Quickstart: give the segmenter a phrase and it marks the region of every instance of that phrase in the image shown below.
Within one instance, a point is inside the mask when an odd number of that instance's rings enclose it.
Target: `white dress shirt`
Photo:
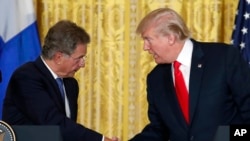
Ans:
[[[193,49],[193,44],[191,40],[189,39],[187,39],[184,44],[183,48],[177,58],[177,61],[181,63],[180,70],[182,72],[184,79],[188,92],[189,92],[189,83],[190,75],[191,65],[191,61]],[[173,63],[172,65],[172,70],[173,68]],[[174,73],[173,74],[173,79],[174,77]],[[171,71],[173,72],[175,71]]]

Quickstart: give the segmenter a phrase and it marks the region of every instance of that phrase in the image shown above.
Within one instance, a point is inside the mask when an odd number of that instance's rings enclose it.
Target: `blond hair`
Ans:
[[[163,35],[168,35],[172,34],[176,36],[179,40],[183,40],[188,38],[191,37],[191,34],[185,23],[179,14],[177,13],[173,10],[169,8],[160,8],[151,12],[142,19],[138,26],[136,30],[136,33],[141,34],[147,30],[148,29],[153,27],[156,33],[159,33]]]

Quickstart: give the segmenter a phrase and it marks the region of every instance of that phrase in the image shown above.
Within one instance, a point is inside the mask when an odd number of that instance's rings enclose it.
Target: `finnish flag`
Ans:
[[[0,0],[0,70],[1,74],[0,79],[1,77],[0,86],[0,120],[2,116],[2,105],[8,83],[9,80],[13,72],[16,68],[24,63],[29,61],[34,60],[40,55],[41,48],[39,36],[37,27],[36,16],[34,9],[33,0]]]

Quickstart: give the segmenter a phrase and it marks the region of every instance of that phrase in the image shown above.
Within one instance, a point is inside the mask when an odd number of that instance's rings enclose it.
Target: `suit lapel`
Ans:
[[[196,107],[197,105],[200,94],[200,90],[202,81],[202,77],[203,71],[205,67],[205,62],[203,56],[203,52],[199,44],[193,40],[192,39],[193,45],[194,43],[192,58],[191,62],[192,62],[191,66],[190,77],[189,86],[190,104],[190,123],[192,123],[192,120],[194,116]]]
[[[163,74],[158,74],[162,76],[163,76],[163,80],[158,84],[162,86],[158,88],[162,89],[159,91],[163,93],[159,95],[162,97],[158,98],[160,102],[159,102],[162,108],[162,111],[164,111],[168,110],[170,112],[163,112],[163,113],[165,117],[169,117],[169,113],[171,113],[173,114],[171,121],[175,122],[175,124],[179,124],[178,128],[179,127],[182,127],[182,129],[187,129],[187,127],[188,127],[184,118],[182,114],[182,112],[178,103],[178,102],[177,98],[173,81],[172,72],[172,68],[171,64],[167,64],[163,72]]]
[[[40,57],[38,57],[35,62],[36,67],[41,71],[41,75],[42,73],[46,79],[47,79],[46,84],[50,86],[49,87],[48,90],[51,91],[55,91],[55,93],[52,92],[50,93],[52,98],[53,98],[56,104],[61,110],[65,112],[65,109],[63,101],[61,95],[60,91],[56,82],[54,78],[48,69],[43,62]],[[55,94],[56,92],[56,96]]]
[[[79,92],[76,92],[74,88],[75,86],[75,85],[73,86],[74,83],[68,78],[64,78],[64,83],[67,97],[69,105],[71,115],[71,119],[77,120],[76,119],[77,109],[76,100],[77,102],[77,97],[75,97],[75,93],[79,94],[77,93]]]

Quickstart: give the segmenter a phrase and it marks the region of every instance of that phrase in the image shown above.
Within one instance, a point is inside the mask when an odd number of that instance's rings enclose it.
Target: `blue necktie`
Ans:
[[[61,95],[64,101],[64,93],[63,84],[63,80],[60,78],[56,78],[56,81],[59,87],[61,94]]]

